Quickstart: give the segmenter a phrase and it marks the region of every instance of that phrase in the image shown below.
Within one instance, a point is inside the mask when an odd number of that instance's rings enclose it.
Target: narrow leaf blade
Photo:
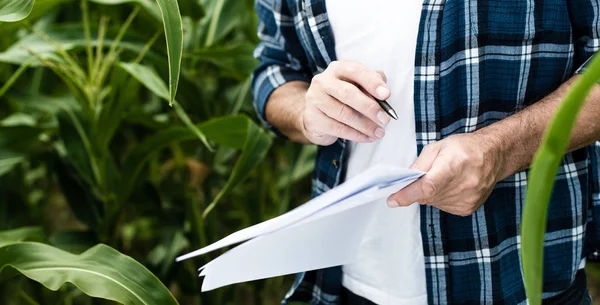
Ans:
[[[161,13],[164,25],[167,49],[169,65],[169,81],[170,103],[174,103],[178,85],[183,49],[183,32],[182,17],[181,17],[177,0],[157,0]]]

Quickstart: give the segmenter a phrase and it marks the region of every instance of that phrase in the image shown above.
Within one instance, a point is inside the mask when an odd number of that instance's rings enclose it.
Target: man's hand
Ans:
[[[390,117],[383,111],[379,105],[371,96],[384,100],[388,98],[390,94],[383,73],[371,70],[359,63],[347,61],[332,62],[324,72],[314,77],[305,96],[305,105],[298,124],[307,140],[315,144],[326,146],[334,143],[338,138],[342,138],[357,142],[372,142],[383,137],[385,132],[382,127],[390,121]]]
[[[503,178],[505,158],[500,141],[495,137],[476,132],[476,133],[455,135],[426,146],[411,168],[428,172],[414,183],[389,197],[387,202],[389,207],[408,206],[416,202],[434,206],[449,213],[462,216],[468,216],[477,211],[489,196],[497,182]]]

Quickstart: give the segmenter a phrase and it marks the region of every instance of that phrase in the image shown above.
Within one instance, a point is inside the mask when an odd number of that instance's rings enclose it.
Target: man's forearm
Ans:
[[[503,152],[505,156],[505,167],[502,178],[505,178],[521,170],[525,170],[529,167],[538,148],[548,123],[552,117],[560,103],[564,98],[574,82],[580,76],[576,76],[565,83],[554,92],[541,101],[530,106],[518,113],[476,132],[485,136],[489,141],[493,141]],[[600,86],[596,86],[591,92],[584,107],[578,117],[573,131],[571,140],[567,151],[572,151],[591,144],[600,138]]]
[[[298,81],[295,81],[284,84],[273,92],[270,97],[266,107],[265,113],[267,121],[279,131],[290,139],[297,142],[304,143],[310,143],[304,135],[302,124],[302,115],[305,105],[305,95],[309,87],[309,83]]]

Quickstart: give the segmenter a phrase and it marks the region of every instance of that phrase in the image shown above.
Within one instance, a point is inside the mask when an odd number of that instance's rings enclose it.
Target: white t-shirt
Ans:
[[[371,69],[385,71],[392,96],[387,100],[400,117],[397,121],[392,120],[386,127],[386,134],[384,138],[373,143],[350,143],[349,156],[346,179],[351,178],[380,161],[404,167],[410,166],[417,157],[413,98],[415,50],[422,4],[422,0],[371,0],[367,1],[355,0],[326,0],[327,11],[335,38],[337,59],[361,62]],[[354,293],[368,299],[377,304],[410,305],[427,304],[427,298],[424,261],[420,228],[420,213],[418,203],[408,207],[389,209],[384,199],[377,201],[373,219],[364,236],[357,263],[343,266],[343,285]]]

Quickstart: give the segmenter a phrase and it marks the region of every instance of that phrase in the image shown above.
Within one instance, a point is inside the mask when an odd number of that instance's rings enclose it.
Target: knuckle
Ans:
[[[311,82],[312,84],[319,85],[323,83],[324,79],[324,75],[321,73],[322,74],[318,74],[313,77]]]
[[[436,143],[435,142],[427,145],[423,148],[422,153],[430,153],[434,151]]]
[[[466,165],[469,160],[468,156],[465,154],[458,154],[450,163],[451,168],[456,171],[461,169]]]
[[[343,134],[345,131],[345,126],[342,124],[338,123],[336,124],[335,124],[334,128],[335,132],[339,135]]]
[[[367,83],[367,87],[370,88],[375,88],[383,84],[382,76],[376,73],[371,77],[370,77]]]
[[[351,95],[353,90],[353,86],[347,83],[344,83],[338,87],[338,93],[341,99],[345,100],[349,98]]]
[[[329,64],[328,69],[334,70],[334,71],[338,69],[340,65],[340,62],[338,61],[333,61]]]
[[[338,116],[341,121],[344,122],[348,122],[353,120],[354,118],[354,114],[349,108],[345,106],[341,106],[339,110]]]
[[[422,188],[421,190],[425,198],[421,201],[426,200],[428,199],[426,198],[430,198],[436,194],[438,189],[438,186],[436,182],[430,179],[424,179],[422,184]]]
[[[357,63],[347,63],[344,68],[346,73],[347,73],[350,75],[358,75],[362,74],[364,70],[362,66],[363,65],[361,65]]]
[[[473,178],[466,179],[463,185],[462,189],[465,190],[469,190],[478,189],[480,184],[480,179],[476,177],[471,177]]]
[[[422,198],[418,200],[418,203],[422,205],[429,205],[433,203],[431,199],[427,197],[426,198]]]
[[[365,114],[375,117],[380,110],[381,109],[379,105],[376,103],[372,101],[367,104],[366,105],[364,110],[365,112]]]

